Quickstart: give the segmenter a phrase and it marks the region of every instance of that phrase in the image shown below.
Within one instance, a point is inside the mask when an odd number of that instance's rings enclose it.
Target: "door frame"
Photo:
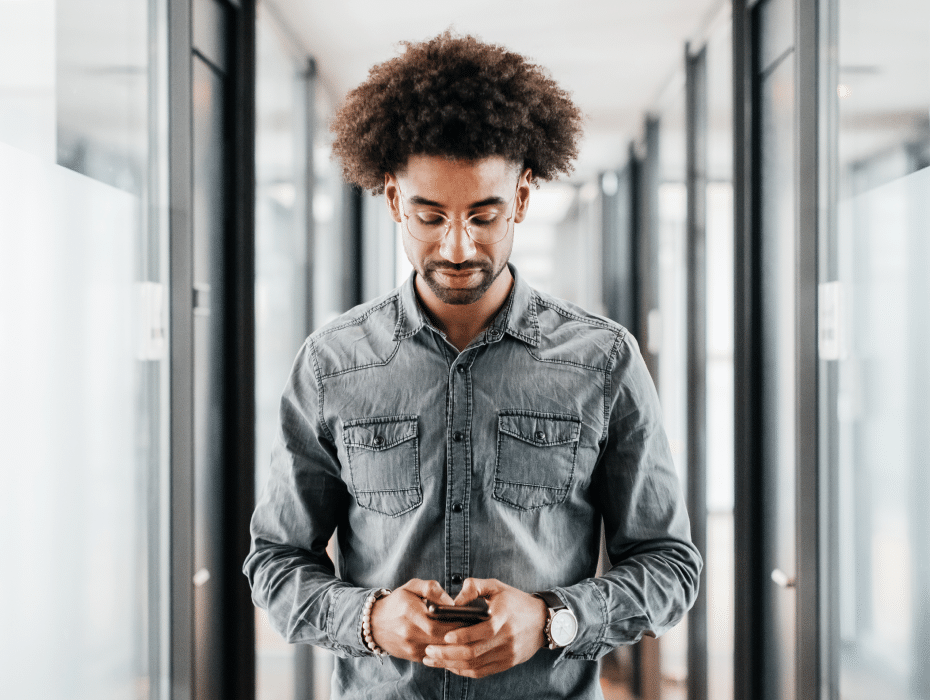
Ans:
[[[758,75],[760,35],[757,0],[733,0],[734,173],[734,344],[735,572],[735,629],[734,698],[765,698],[766,657],[764,631],[776,622],[767,618],[766,595],[773,582],[762,555],[769,535],[762,515],[770,486],[764,479],[762,437],[771,426],[762,401],[763,354],[761,320],[768,310],[763,306],[761,252],[761,105]],[[824,518],[828,510],[819,454],[819,372],[817,346],[817,294],[821,213],[820,102],[821,3],[794,0],[794,22],[796,137],[794,156],[795,219],[795,370],[796,558],[793,584],[796,588],[796,698],[819,698],[822,678],[822,606]]]
[[[225,199],[228,203],[220,265],[223,271],[222,298],[211,299],[211,305],[223,315],[221,339],[215,345],[222,358],[219,455],[223,465],[223,483],[217,484],[222,506],[209,524],[222,548],[222,571],[211,573],[221,591],[216,608],[205,612],[226,621],[219,659],[223,699],[252,700],[255,692],[254,615],[248,585],[239,568],[248,551],[248,524],[254,504],[254,146],[255,0],[208,0],[217,3],[227,19],[217,38],[224,45],[226,102],[223,106]],[[196,50],[193,4],[204,0],[172,0],[167,4],[168,24],[169,145],[168,190],[169,207],[170,449],[170,697],[174,700],[200,699],[195,681],[194,648],[194,419],[193,120],[193,58]]]

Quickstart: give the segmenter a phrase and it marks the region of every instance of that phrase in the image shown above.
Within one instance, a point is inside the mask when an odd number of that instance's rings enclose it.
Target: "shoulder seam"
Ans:
[[[610,352],[608,356],[608,361],[605,367],[604,374],[604,403],[603,430],[598,443],[601,443],[606,440],[609,428],[610,410],[610,401],[612,389],[611,375],[619,355],[619,347],[624,340],[626,335],[622,327],[616,331],[616,336]]]
[[[349,319],[337,326],[319,331],[313,335],[320,337],[327,335],[351,326],[357,325],[363,322],[375,312],[386,306],[394,303],[398,297],[396,290],[381,302],[365,311],[362,315]]]
[[[324,402],[325,398],[324,394],[325,390],[323,384],[321,371],[317,357],[315,345],[312,335],[307,341],[310,350],[311,360],[313,365],[314,377],[317,385],[318,403],[318,421],[327,438],[335,445],[335,439],[328,427],[324,419]]]
[[[572,312],[555,302],[538,295],[538,303],[557,312],[564,317],[579,321],[600,328],[614,330],[612,325],[604,321],[588,316],[581,316]]]

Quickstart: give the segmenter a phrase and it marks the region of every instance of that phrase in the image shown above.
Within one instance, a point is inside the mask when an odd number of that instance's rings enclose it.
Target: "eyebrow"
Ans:
[[[506,204],[506,200],[500,197],[490,197],[483,200],[470,204],[468,208],[470,210],[488,206]],[[444,208],[444,205],[417,195],[409,196],[409,201],[413,204],[438,208]]]

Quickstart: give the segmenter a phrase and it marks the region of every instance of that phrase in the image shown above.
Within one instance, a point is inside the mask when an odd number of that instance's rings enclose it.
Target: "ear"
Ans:
[[[397,185],[396,177],[391,173],[385,173],[385,179],[384,194],[388,208],[394,221],[400,223],[402,219],[400,209],[400,190]]]
[[[532,172],[530,168],[526,168],[521,175],[517,186],[515,211],[514,220],[514,224],[521,223],[525,218],[528,210],[532,176]]]

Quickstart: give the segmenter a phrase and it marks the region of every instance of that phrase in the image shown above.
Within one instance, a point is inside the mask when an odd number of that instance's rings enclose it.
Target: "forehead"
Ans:
[[[509,197],[515,186],[520,169],[518,165],[498,155],[472,161],[451,159],[443,156],[414,155],[410,157],[403,171],[396,173],[406,198],[413,194],[438,201],[444,201],[461,196],[471,197],[476,195]]]

